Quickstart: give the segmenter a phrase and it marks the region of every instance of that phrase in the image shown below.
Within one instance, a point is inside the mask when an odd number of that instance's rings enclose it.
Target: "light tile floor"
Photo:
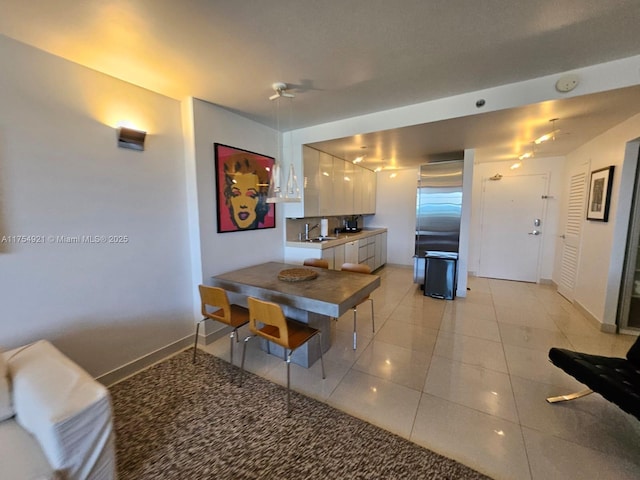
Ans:
[[[292,364],[292,388],[463,463],[497,479],[544,479],[565,478],[640,479],[640,422],[595,394],[567,403],[549,405],[545,397],[578,391],[584,387],[547,361],[547,352],[554,345],[598,354],[624,356],[635,337],[601,333],[550,286],[470,277],[468,297],[449,301],[426,298],[412,280],[412,269],[388,266],[380,270],[381,287],[374,292],[376,333],[372,331],[369,305],[363,305],[358,314],[358,349],[352,350],[352,312],[347,313],[332,325],[332,348],[325,354],[326,380],[322,380],[319,362],[307,369]],[[258,342],[248,342],[246,369],[280,384],[286,385],[285,362],[258,349]],[[229,344],[227,336],[203,348],[222,358],[229,359]],[[233,362],[239,364],[241,348],[238,348]],[[248,333],[243,329],[240,338]]]

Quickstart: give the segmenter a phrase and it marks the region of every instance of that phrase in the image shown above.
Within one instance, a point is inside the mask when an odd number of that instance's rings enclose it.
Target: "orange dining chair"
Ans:
[[[249,311],[249,328],[252,335],[246,337],[244,341],[240,378],[240,385],[242,385],[247,342],[252,338],[258,336],[276,344],[284,348],[285,360],[287,364],[287,414],[291,412],[290,403],[290,365],[293,352],[312,338],[317,335],[322,370],[322,378],[326,379],[322,352],[321,331],[306,324],[285,317],[279,304],[248,297]]]
[[[237,332],[239,328],[249,323],[249,312],[247,308],[234,304],[230,304],[225,290],[218,287],[199,285],[201,301],[201,312],[204,318],[197,323],[194,345],[193,360],[195,364],[199,329],[201,323],[207,320],[214,320],[225,324],[233,328],[230,337],[230,363],[233,364],[233,350],[234,336],[238,342]]]
[[[304,260],[304,266],[310,266],[322,268],[327,269],[329,268],[329,264],[327,260],[323,259],[310,258]]]
[[[368,295],[352,308],[353,314],[353,350],[356,350],[357,344],[357,334],[356,329],[357,311],[357,307],[366,301],[371,301],[371,310],[372,330],[375,334],[374,311],[373,299]],[[345,263],[341,267],[341,271],[346,271],[359,273],[370,274],[372,269],[366,264]]]

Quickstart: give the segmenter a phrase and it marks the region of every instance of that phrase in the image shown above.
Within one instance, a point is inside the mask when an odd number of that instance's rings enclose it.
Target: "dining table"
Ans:
[[[331,321],[338,318],[355,306],[380,286],[380,276],[373,274],[367,274],[325,269],[277,262],[267,262],[216,275],[211,278],[212,285],[225,289],[233,302],[246,306],[247,296],[279,304],[287,317],[303,322],[321,331],[321,346],[323,354],[331,347]],[[293,352],[292,362],[308,368],[321,356],[317,342],[309,342]],[[287,277],[281,273],[291,272],[302,270],[313,273],[308,280],[294,281],[281,279]],[[261,347],[273,354],[282,357],[284,353],[282,348],[265,340],[261,342]]]

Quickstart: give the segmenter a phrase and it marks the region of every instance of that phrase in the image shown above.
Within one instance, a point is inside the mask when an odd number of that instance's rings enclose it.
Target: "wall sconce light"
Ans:
[[[124,127],[118,127],[118,147],[131,149],[139,151],[144,151],[144,143],[146,135],[146,132]]]

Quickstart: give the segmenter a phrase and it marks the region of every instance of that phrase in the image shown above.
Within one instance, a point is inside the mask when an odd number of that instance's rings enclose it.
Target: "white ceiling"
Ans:
[[[176,99],[193,96],[224,107],[262,123],[274,124],[271,83],[279,80],[290,84],[295,95],[293,129],[530,79],[640,54],[640,2],[636,0],[494,0],[490,1],[456,0],[53,0],[45,1],[1,0],[0,33],[59,56]],[[367,144],[367,163],[395,155],[401,165],[422,160],[429,154],[476,147],[497,159],[511,155],[548,129],[549,119],[557,117],[560,131],[555,142],[542,145],[538,154],[563,154],[592,136],[640,111],[638,88],[588,98],[571,99],[393,131],[323,145],[342,156]]]

